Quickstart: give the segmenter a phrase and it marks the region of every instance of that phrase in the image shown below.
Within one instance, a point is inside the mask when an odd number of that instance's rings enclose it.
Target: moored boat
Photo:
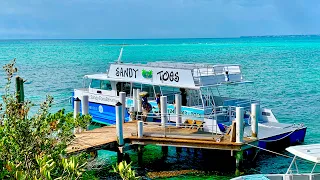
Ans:
[[[150,62],[145,64],[121,63],[122,49],[118,61],[110,64],[107,71],[103,73],[87,75],[84,76],[84,88],[75,89],[73,96],[80,98],[84,95],[89,95],[89,114],[93,116],[93,121],[103,124],[115,124],[115,105],[119,100],[119,92],[126,92],[126,110],[125,117],[127,122],[129,119],[128,107],[135,106],[133,89],[149,93],[148,102],[152,108],[151,113],[159,114],[159,109],[155,99],[157,94],[163,96],[167,96],[168,104],[167,106],[169,115],[172,114],[170,121],[174,122],[176,118],[173,115],[175,111],[174,100],[175,94],[179,93],[185,95],[181,110],[183,115],[182,117],[183,121],[190,119],[204,122],[204,131],[212,133],[224,134],[226,130],[225,126],[230,126],[236,115],[235,107],[243,107],[245,111],[244,119],[246,123],[244,130],[244,135],[251,136],[251,103],[260,104],[259,101],[247,96],[245,98],[240,96],[246,94],[247,86],[252,85],[253,82],[245,80],[242,74],[241,66],[236,64],[204,64],[198,63],[162,62]],[[258,131],[259,147],[271,149],[280,148],[284,148],[304,141],[306,131],[306,127],[301,124],[286,124],[278,122],[271,109],[261,107],[258,111]],[[160,118],[151,118],[151,121],[156,121]]]
[[[317,166],[320,162],[320,144],[311,144],[309,145],[301,145],[288,147],[286,150],[292,154],[294,155],[294,157],[290,165],[285,174],[261,174],[247,175],[234,178],[231,180],[319,180],[320,178],[320,173],[315,172],[316,165]],[[296,162],[298,157],[309,162],[314,163],[313,167],[310,171],[310,173],[301,173],[299,170],[299,164]]]

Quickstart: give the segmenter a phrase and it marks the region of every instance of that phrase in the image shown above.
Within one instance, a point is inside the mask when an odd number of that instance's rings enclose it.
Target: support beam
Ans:
[[[161,146],[162,148],[162,154],[163,158],[166,158],[168,154],[168,146]]]
[[[141,168],[143,165],[143,156],[144,146],[142,145],[138,145],[138,150],[137,148],[138,152],[138,164]]]
[[[243,151],[238,151],[237,153],[236,151],[235,158],[236,162],[236,166],[235,175],[238,176],[240,175],[240,169],[241,167],[240,166],[243,159]]]

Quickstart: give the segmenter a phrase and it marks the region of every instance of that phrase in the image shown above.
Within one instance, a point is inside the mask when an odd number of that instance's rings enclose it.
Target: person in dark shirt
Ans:
[[[180,88],[181,97],[181,101],[182,105],[181,103],[182,106],[187,106],[187,93],[185,89],[184,88]]]
[[[159,114],[161,111],[160,98],[160,94],[158,93],[157,92],[156,97],[155,99],[159,110]]]

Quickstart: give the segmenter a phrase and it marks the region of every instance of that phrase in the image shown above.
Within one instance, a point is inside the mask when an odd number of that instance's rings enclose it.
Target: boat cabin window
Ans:
[[[133,83],[132,88],[135,89],[140,89],[142,93],[143,91],[148,92],[149,96],[149,99],[154,99],[155,97],[155,93],[160,93],[160,90],[155,92],[154,90],[155,90],[153,85],[145,84]]]
[[[165,86],[161,86],[161,91],[163,96],[167,96],[167,99],[168,103],[173,104],[175,98],[175,94],[181,93],[180,92],[180,88],[172,87]]]
[[[110,81],[106,80],[102,80],[92,79],[91,83],[90,84],[90,88],[92,88],[104,90],[112,90],[111,84]]]
[[[119,92],[126,92],[127,95],[131,93],[130,92],[131,84],[127,82],[117,82],[116,85],[117,93],[119,97]]]

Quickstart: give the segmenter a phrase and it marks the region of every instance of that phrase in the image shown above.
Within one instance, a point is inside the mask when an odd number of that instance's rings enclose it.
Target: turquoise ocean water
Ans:
[[[74,88],[82,87],[82,77],[87,74],[105,71],[107,64],[117,59],[120,48],[124,43],[123,61],[137,63],[151,61],[171,61],[205,63],[234,63],[242,65],[244,77],[255,82],[254,87],[257,93],[252,95],[259,99],[263,105],[272,109],[279,121],[286,123],[304,123],[308,128],[305,144],[318,143],[320,139],[319,131],[320,127],[320,92],[319,88],[320,82],[320,37],[263,37],[259,38],[202,39],[179,39],[125,40],[0,40],[0,65],[3,65],[13,58],[17,58],[17,65],[19,69],[19,75],[28,80],[25,89],[26,98],[37,104],[44,100],[46,94],[53,95],[57,104],[53,107],[53,111],[64,108],[68,111],[72,111],[71,105],[67,100]],[[290,160],[283,157],[267,154],[259,157],[251,172],[276,173],[284,173]],[[178,162],[184,166],[177,165],[175,154],[169,155],[169,161],[161,163],[162,168],[158,168],[157,165],[150,166],[150,171],[180,169],[201,169],[201,163],[193,163],[187,160]],[[0,76],[0,86],[3,87],[5,81],[2,70]],[[215,175],[209,173],[200,178],[210,178]],[[153,146],[149,151],[158,151]]]

